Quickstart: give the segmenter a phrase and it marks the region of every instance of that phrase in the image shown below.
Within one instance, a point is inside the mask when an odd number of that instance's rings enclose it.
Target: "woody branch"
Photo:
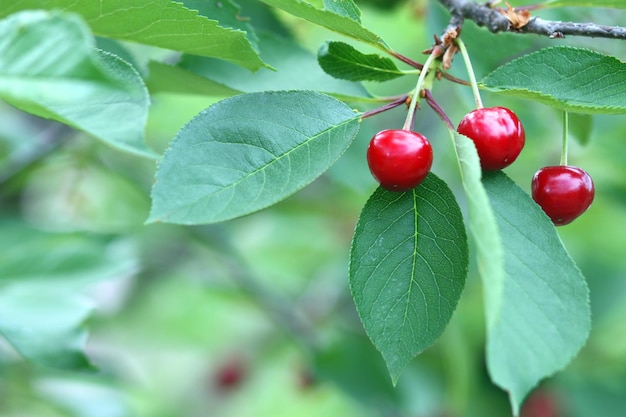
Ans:
[[[561,38],[565,36],[575,36],[596,37],[618,39],[626,39],[626,27],[612,26],[606,26],[590,23],[567,22],[546,20],[533,16],[523,9],[501,9],[490,7],[488,3],[478,3],[474,1],[462,0],[438,0],[452,15],[448,30],[462,26],[463,20],[468,19],[474,21],[477,25],[485,27],[492,32],[511,32],[525,34],[534,34],[547,36],[553,38]],[[516,22],[516,17],[520,17],[520,22]]]

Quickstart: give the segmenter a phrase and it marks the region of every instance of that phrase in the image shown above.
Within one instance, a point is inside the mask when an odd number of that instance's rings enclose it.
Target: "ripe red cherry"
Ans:
[[[405,130],[383,130],[375,135],[370,142],[367,152],[367,161],[372,174],[382,187],[390,191],[402,192],[412,189],[419,185],[429,173],[433,160],[433,152],[430,142],[421,134]]]
[[[569,224],[587,210],[594,198],[595,191],[593,182],[588,173],[579,168],[571,166],[548,166],[537,171],[533,177],[531,187],[533,200],[538,204],[557,226]]]
[[[232,390],[240,385],[246,377],[246,368],[243,362],[237,359],[231,359],[220,366],[215,372],[213,376],[213,384],[218,390],[227,391]]]
[[[536,390],[526,399],[521,409],[521,417],[558,417],[562,415],[562,411],[557,397],[550,392],[542,390]]]
[[[458,133],[465,135],[473,141],[477,149],[482,168],[486,170],[498,170],[507,167],[517,159],[525,143],[525,132],[519,119],[512,111],[503,107],[493,107],[491,108],[481,108],[473,110],[464,117],[457,128]]]

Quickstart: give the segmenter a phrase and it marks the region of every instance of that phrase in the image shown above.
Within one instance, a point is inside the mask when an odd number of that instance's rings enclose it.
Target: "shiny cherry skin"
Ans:
[[[532,179],[531,188],[533,200],[539,205],[556,226],[569,224],[587,210],[593,201],[595,193],[594,183],[588,173],[578,167],[568,166],[548,166],[537,171]]]
[[[429,173],[433,160],[432,146],[426,137],[416,132],[405,130],[383,130],[372,138],[367,151],[367,161],[372,174],[382,187],[390,191],[400,192],[409,190],[418,186]]]
[[[473,110],[464,117],[457,128],[458,133],[466,136],[474,142],[480,159],[481,167],[485,170],[500,170],[512,164],[518,157],[525,143],[525,131],[518,117],[509,109],[502,107],[493,107],[491,108],[481,108]]]

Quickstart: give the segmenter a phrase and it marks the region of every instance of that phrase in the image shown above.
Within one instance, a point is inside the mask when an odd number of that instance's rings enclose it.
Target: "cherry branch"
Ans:
[[[592,23],[567,22],[546,20],[532,16],[525,25],[516,28],[498,9],[492,8],[486,4],[467,0],[438,0],[452,15],[451,21],[446,31],[462,26],[463,20],[468,19],[474,21],[477,25],[485,27],[493,33],[502,32],[510,32],[524,34],[534,34],[546,36],[553,38],[562,38],[567,35],[619,39],[626,39],[626,27],[612,26],[605,26]]]

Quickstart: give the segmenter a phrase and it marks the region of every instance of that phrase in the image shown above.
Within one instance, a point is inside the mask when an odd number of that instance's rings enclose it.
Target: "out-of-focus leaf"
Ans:
[[[94,40],[83,21],[77,15],[55,12],[36,11],[19,13],[0,21],[0,98],[25,111],[35,115],[56,120],[87,132],[116,148],[144,156],[155,157],[155,153],[146,146],[143,140],[143,132],[147,118],[149,103],[148,93],[140,76],[130,65],[113,55],[94,50]]]
[[[1,225],[3,237],[0,241],[0,334],[25,358],[37,363],[56,368],[85,368],[91,366],[83,351],[87,336],[85,323],[92,309],[92,302],[82,293],[88,285],[102,280],[125,275],[136,271],[137,265],[127,247],[119,251],[109,244],[86,235],[45,233],[16,222],[2,221]]]
[[[172,93],[198,95],[207,95],[228,97],[240,93],[239,90],[231,88],[195,73],[180,66],[171,65],[155,61],[151,61],[148,65],[148,70],[149,74],[146,82],[147,86],[151,93],[155,94],[160,93]],[[211,62],[220,62],[216,61],[211,60]],[[233,65],[232,68],[238,68]]]
[[[259,47],[264,61],[271,65],[275,70],[261,69],[253,74],[232,64],[214,59],[189,55],[184,56],[179,66],[200,75],[209,80],[242,92],[257,92],[271,90],[315,90],[344,97],[365,97],[370,96],[362,85],[333,78],[320,69],[315,55],[297,44],[293,40],[285,39],[271,33],[259,33]]]
[[[589,142],[593,127],[593,116],[588,114],[569,113],[568,117],[569,125],[569,130],[574,136],[580,144],[585,145]]]
[[[111,0],[103,1],[81,0],[14,0],[0,3],[0,18],[19,11],[32,9],[59,10],[78,13],[85,19],[95,34],[99,36],[131,41],[178,51],[223,59],[252,70],[265,66],[243,31],[220,26],[217,20],[212,20],[184,7],[181,3],[168,0]]]
[[[378,36],[361,25],[360,21],[353,19],[354,15],[347,12],[347,9],[340,10],[316,7],[312,4],[301,0],[260,0],[265,3],[321,26],[377,47],[383,49],[388,49],[383,40]]]
[[[69,231],[90,231],[102,233],[123,233],[141,228],[149,209],[149,200],[144,190],[140,189],[133,183],[115,173],[94,165],[86,165],[71,158],[56,158],[52,156],[31,172],[29,179],[23,190],[22,209],[24,216],[30,223],[47,229]]]
[[[626,3],[622,0],[551,0],[541,4],[542,7],[567,7],[571,6],[576,7],[594,7],[617,8],[626,9]]]

